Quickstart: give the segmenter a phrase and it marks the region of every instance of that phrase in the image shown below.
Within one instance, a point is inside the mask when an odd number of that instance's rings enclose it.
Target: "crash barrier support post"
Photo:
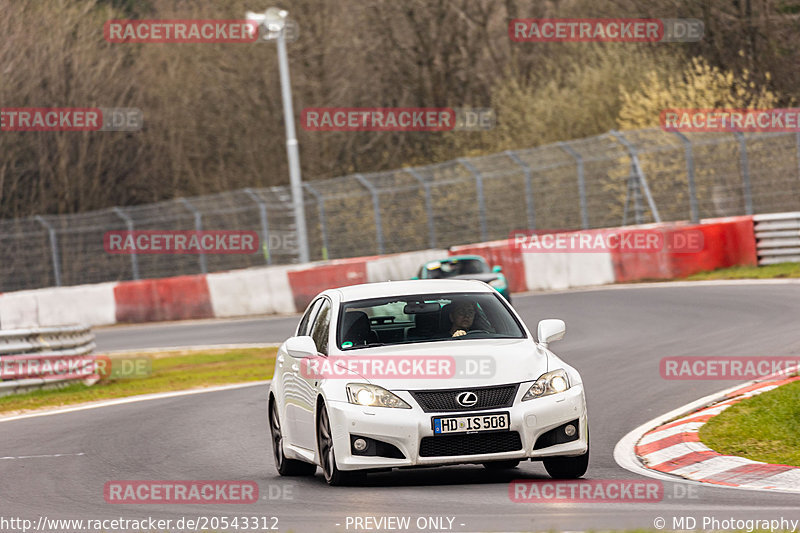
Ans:
[[[180,202],[189,210],[193,213],[194,217],[195,229],[197,232],[201,232],[203,227],[202,224],[202,215],[199,210],[194,207],[186,198],[179,198]],[[206,257],[204,252],[201,249],[199,255],[199,262],[202,275],[208,273]]]

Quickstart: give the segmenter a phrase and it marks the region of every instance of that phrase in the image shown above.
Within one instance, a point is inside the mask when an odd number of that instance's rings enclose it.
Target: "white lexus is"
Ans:
[[[319,465],[329,485],[356,483],[368,473],[396,468],[477,463],[491,469],[513,469],[523,460],[542,461],[547,472],[554,478],[578,478],[587,471],[589,452],[588,420],[581,375],[547,348],[550,343],[564,337],[565,323],[554,318],[539,322],[536,340],[512,307],[494,289],[479,281],[449,280],[414,280],[356,285],[321,292],[307,308],[293,336],[280,345],[268,398],[269,420],[275,464],[280,475],[313,475]]]

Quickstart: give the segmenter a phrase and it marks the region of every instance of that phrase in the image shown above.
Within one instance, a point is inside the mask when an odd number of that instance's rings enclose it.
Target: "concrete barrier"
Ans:
[[[59,326],[76,323],[90,324],[94,326],[116,324],[116,304],[114,290],[116,283],[100,283],[102,284],[76,286],[46,289],[35,291],[38,305],[38,326]]]
[[[529,289],[526,280],[526,274],[522,254],[513,249],[510,239],[494,241],[470,245],[453,246],[450,250],[450,255],[479,255],[486,259],[490,267],[501,266],[503,273],[508,281],[511,292],[523,292]]]
[[[608,232],[623,233],[656,228],[669,236],[691,231],[701,231],[706,245],[698,253],[683,253],[666,250],[630,253],[610,252],[520,252],[510,239],[453,247],[449,250],[435,249],[382,256],[362,257],[301,265],[265,267],[203,275],[56,288],[0,294],[0,325],[3,329],[56,325],[78,321],[92,325],[270,314],[294,313],[304,309],[314,296],[326,289],[340,286],[414,277],[422,263],[449,255],[482,255],[492,266],[500,264],[513,292],[562,289],[650,279],[670,279],[688,276],[696,272],[736,265],[756,265],[757,259],[752,216],[705,220],[699,225],[672,223],[592,230],[587,233]]]
[[[426,262],[447,257],[449,252],[445,249],[430,249],[418,251],[401,253],[371,259],[367,261],[367,282],[378,282],[394,280],[407,280],[417,275],[421,266]]]
[[[361,258],[356,259],[313,264],[308,268],[289,270],[288,275],[289,284],[291,288],[296,309],[303,310],[319,292],[331,288],[348,285],[367,283],[367,261]]]
[[[206,276],[214,318],[268,314],[284,314],[296,312],[293,295],[289,284],[288,271],[290,267],[277,266],[210,274]]]
[[[616,282],[625,282],[655,279],[669,279],[682,278],[698,272],[739,265],[757,265],[757,256],[752,217],[745,216],[704,220],[702,224],[694,225],[664,224],[657,226],[669,237],[699,231],[703,234],[703,250],[695,253],[688,253],[666,249],[653,253],[627,253],[613,252],[613,258]]]
[[[114,290],[116,302],[116,321],[120,323],[129,322],[143,322],[208,318],[213,318],[213,311],[205,275],[196,275],[159,279],[123,282],[117,284]]]
[[[30,328],[38,326],[38,302],[35,295],[35,291],[17,291],[19,292],[5,293],[0,296],[0,328],[5,329],[9,329]]]

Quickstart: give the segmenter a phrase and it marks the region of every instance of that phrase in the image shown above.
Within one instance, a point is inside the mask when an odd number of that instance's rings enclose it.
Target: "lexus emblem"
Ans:
[[[456,400],[458,404],[464,407],[471,407],[477,404],[478,400],[477,395],[473,392],[469,391],[467,392],[461,392],[456,396]]]

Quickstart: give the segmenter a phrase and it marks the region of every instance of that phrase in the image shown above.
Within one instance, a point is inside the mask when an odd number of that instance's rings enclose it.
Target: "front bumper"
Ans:
[[[393,391],[410,405],[413,409],[396,409],[359,406],[345,402],[332,401],[327,404],[333,434],[337,465],[340,470],[381,469],[397,467],[427,466],[466,463],[480,463],[499,460],[518,459],[538,459],[557,456],[577,456],[585,453],[588,448],[588,427],[584,393],[582,385],[576,385],[564,392],[524,402],[519,401],[533,382],[520,385],[512,407],[475,411],[476,415],[507,411],[510,415],[510,431],[519,433],[522,446],[520,450],[492,453],[422,457],[419,453],[421,440],[426,437],[442,438],[433,434],[430,421],[433,416],[455,415],[459,416],[473,412],[424,412],[407,391]],[[351,435],[366,437],[394,445],[406,458],[354,455],[351,449]],[[576,419],[579,423],[578,440],[534,450],[534,445],[539,437],[548,431]]]

